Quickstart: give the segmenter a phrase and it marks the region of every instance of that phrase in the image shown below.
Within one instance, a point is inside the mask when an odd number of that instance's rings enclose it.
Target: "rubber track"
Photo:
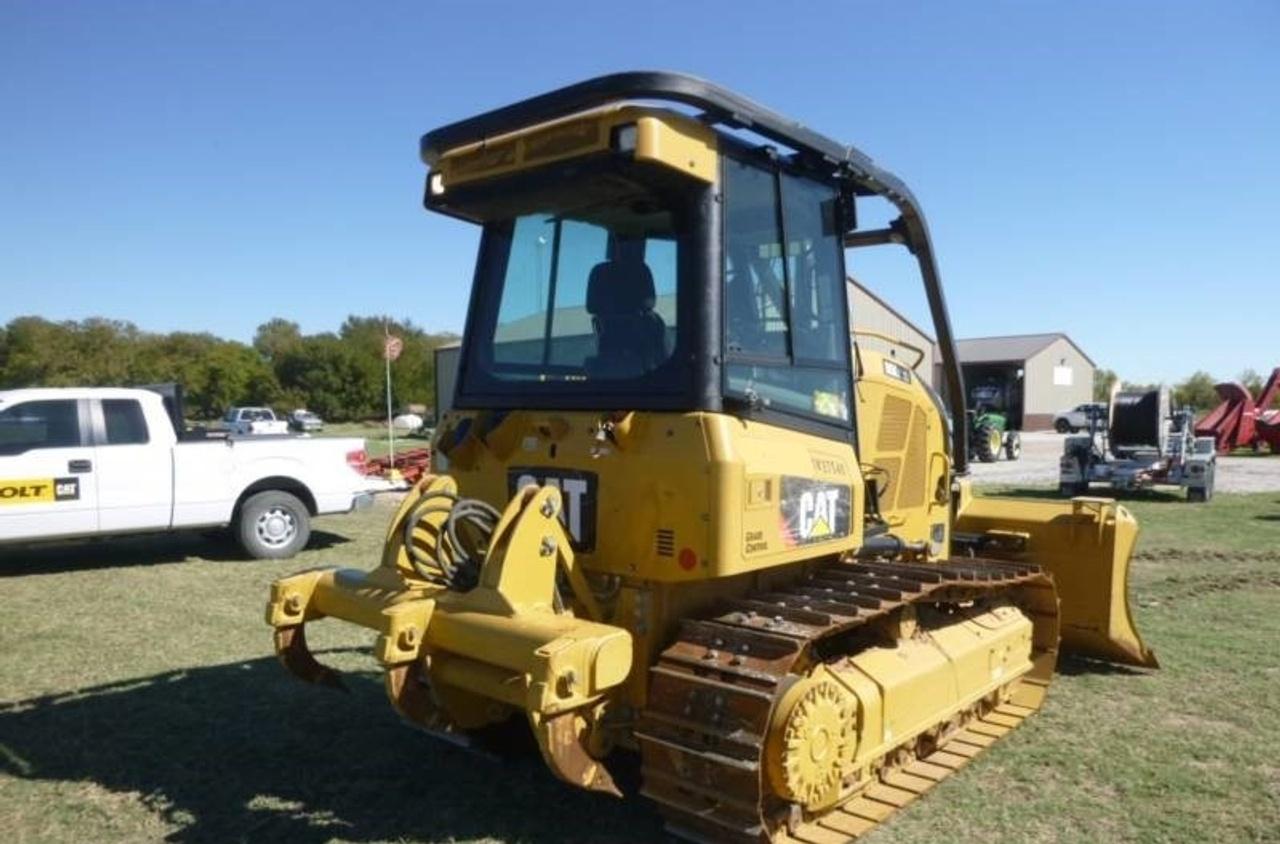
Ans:
[[[642,757],[643,794],[657,803],[672,834],[695,841],[845,842],[858,837],[922,794],[1038,709],[1054,667],[1057,638],[1056,600],[1051,579],[1036,566],[984,559],[967,558],[928,564],[837,562],[822,566],[794,583],[734,600],[712,617],[685,621],[676,640],[650,669],[649,696],[637,729]],[[819,658],[814,645],[882,617],[905,604],[954,603],[998,594],[1021,594],[1037,631],[1032,671],[1015,682],[1010,701],[968,723],[929,756],[882,770],[878,779],[844,803],[822,815],[800,819],[781,798],[766,792],[763,755],[766,733],[777,701]]]

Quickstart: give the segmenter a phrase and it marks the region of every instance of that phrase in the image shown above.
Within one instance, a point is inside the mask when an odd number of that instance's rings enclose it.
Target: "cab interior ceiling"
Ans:
[[[621,161],[610,155],[593,161],[576,161],[525,172],[497,176],[447,189],[438,206],[428,201],[432,207],[477,223],[512,219],[522,215],[540,213],[599,225],[623,236],[638,237],[669,234],[673,231],[672,210],[686,205],[690,187],[706,186],[661,166]]]

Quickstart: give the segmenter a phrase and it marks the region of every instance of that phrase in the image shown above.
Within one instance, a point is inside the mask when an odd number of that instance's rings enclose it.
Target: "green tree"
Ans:
[[[1112,388],[1118,380],[1117,374],[1112,370],[1104,368],[1096,371],[1094,376],[1093,399],[1097,402],[1108,402]]]
[[[1203,371],[1197,371],[1174,387],[1172,398],[1173,404],[1178,407],[1190,407],[1197,411],[1202,411],[1210,408],[1218,404],[1219,399],[1214,388],[1214,379],[1207,373]]]
[[[303,340],[300,326],[295,322],[276,317],[259,326],[254,334],[253,347],[269,362],[279,361],[285,354],[297,349]]]
[[[1264,385],[1262,377],[1253,368],[1246,368],[1238,375],[1237,379],[1250,393],[1255,399],[1259,398]]]

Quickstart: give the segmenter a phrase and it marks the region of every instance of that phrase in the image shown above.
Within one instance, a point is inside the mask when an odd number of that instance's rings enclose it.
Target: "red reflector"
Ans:
[[[696,553],[690,548],[681,548],[678,557],[678,564],[683,570],[690,571],[696,567],[698,562]]]
[[[353,451],[347,453],[345,459],[349,466],[359,471],[363,471],[368,461],[368,456],[366,451],[362,449]]]

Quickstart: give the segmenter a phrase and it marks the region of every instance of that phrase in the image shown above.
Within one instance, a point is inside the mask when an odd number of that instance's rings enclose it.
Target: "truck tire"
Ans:
[[[310,535],[310,515],[305,504],[292,494],[279,490],[266,490],[250,496],[240,507],[234,530],[240,545],[254,559],[284,559],[292,557],[306,546]]]
[[[1062,434],[1068,434],[1072,429],[1069,423],[1066,419],[1058,418],[1053,425],[1057,433]]]
[[[1008,460],[1017,460],[1020,456],[1022,447],[1019,433],[1015,431],[1006,433],[1005,444],[1005,454]]]

